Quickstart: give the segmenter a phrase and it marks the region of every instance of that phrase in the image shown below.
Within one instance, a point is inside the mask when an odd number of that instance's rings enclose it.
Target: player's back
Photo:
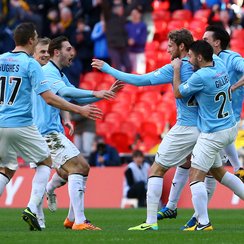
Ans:
[[[196,93],[196,98],[199,105],[199,127],[201,131],[206,132],[213,132],[223,130],[231,127],[235,125],[235,119],[233,113],[231,101],[230,82],[228,74],[225,65],[221,59],[214,55],[214,65],[206,67],[200,69],[195,73],[199,76],[203,83],[203,88],[200,92]]]
[[[7,52],[7,53],[0,55],[0,85],[1,83],[0,92],[0,127],[19,127],[28,126],[33,124],[32,119],[32,107],[31,96],[32,88],[34,88],[37,92],[43,90],[43,91],[47,90],[45,85],[41,86],[41,82],[45,81],[43,75],[39,73],[41,69],[40,65],[30,56],[24,52]]]
[[[244,60],[241,56],[241,55],[237,53],[230,50],[222,50],[218,55],[224,62],[227,68],[228,74],[230,78],[230,84],[232,85],[236,83],[243,75],[244,71]],[[232,104],[234,113],[236,120],[236,121],[240,121],[240,115],[242,110],[242,106],[244,94],[244,87],[240,87],[233,92],[232,97]]]

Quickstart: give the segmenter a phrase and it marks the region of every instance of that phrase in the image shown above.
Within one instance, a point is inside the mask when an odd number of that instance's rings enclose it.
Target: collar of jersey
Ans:
[[[62,77],[63,77],[63,73],[62,72],[56,64],[51,60],[50,59],[50,63],[52,63],[54,67],[55,66],[57,68],[61,76]]]

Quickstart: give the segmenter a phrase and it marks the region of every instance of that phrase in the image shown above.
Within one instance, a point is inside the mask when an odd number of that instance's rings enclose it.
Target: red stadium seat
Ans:
[[[188,28],[189,24],[189,22],[184,20],[173,20],[169,22],[167,26],[168,32],[173,30],[185,28]]]
[[[100,83],[101,82],[103,77],[103,73],[96,71],[98,72],[94,71],[93,72],[89,72],[84,75],[83,78],[83,82],[92,81],[96,81],[96,83]]]
[[[207,28],[207,23],[204,22],[200,20],[192,20],[189,25],[189,29],[191,32],[195,40],[199,39],[203,39],[202,38],[205,31],[206,26]]]
[[[150,116],[151,111],[152,113],[153,107],[153,101],[139,101],[141,102],[137,102],[133,108],[133,111],[138,111],[142,113],[143,113],[144,117],[144,118],[148,118],[148,116]]]
[[[233,48],[244,49],[244,40],[242,39],[232,39],[230,40],[230,44],[231,50]]]
[[[122,121],[124,121],[125,116],[126,118],[126,114],[125,112],[122,116],[122,113],[115,112],[111,112],[109,113],[108,113],[105,115],[104,122],[109,122],[113,123],[113,126],[117,128],[118,127],[119,127]]]
[[[142,144],[141,142],[139,149],[143,151],[145,153],[149,152],[152,148],[161,142],[161,140],[159,136],[156,137],[152,136],[154,137],[146,135],[142,138],[143,142]]]
[[[147,135],[147,136],[156,137],[159,135],[158,132],[157,127],[155,123],[150,121],[145,121],[141,123],[140,132],[140,133],[142,136]]]
[[[95,90],[97,85],[97,84],[96,80],[90,80],[84,81],[82,79],[79,85],[79,88],[89,90]]]
[[[175,20],[186,20],[190,21],[192,18],[192,12],[189,10],[185,9],[181,9],[179,10],[175,10],[172,14],[172,19]]]
[[[120,100],[117,101],[112,103],[111,108],[111,112],[123,113],[127,113],[129,112],[131,108],[131,104],[123,102],[120,102]]]
[[[138,131],[137,128],[137,127],[133,122],[129,121],[125,121],[121,124],[120,129],[120,131],[127,134],[129,138],[134,138],[134,137]]]
[[[153,12],[166,10],[169,9],[169,1],[162,1],[154,0],[152,4],[153,10]]]
[[[207,23],[209,15],[210,15],[211,10],[209,9],[201,9],[197,10],[194,14],[193,19],[195,20],[199,20],[205,23]]]
[[[107,141],[110,137],[111,133],[115,132],[114,131],[114,127],[115,128],[113,124],[114,123],[108,122],[97,122],[96,125],[96,134],[102,136]]]
[[[103,100],[96,102],[96,106],[101,109],[104,115],[110,112],[111,110],[111,102],[110,102],[106,100]]]
[[[166,52],[168,51],[160,51],[159,53],[158,51],[157,58],[157,67],[160,68],[165,65],[169,63],[170,63],[171,59],[169,53]]]
[[[127,88],[128,88],[127,84],[123,89],[123,90],[119,92],[116,96],[116,101],[122,104],[122,103],[125,104],[129,104],[129,105],[133,103],[135,99],[136,93],[130,92],[129,92]]]
[[[120,132],[113,132],[110,137],[109,144],[113,146],[121,153],[131,152],[130,146],[132,142],[129,139],[128,135],[126,133]]]
[[[111,84],[115,82],[116,79],[112,76],[108,74],[104,73],[103,72],[102,81],[103,82],[110,82]]]
[[[139,95],[137,99],[138,99],[138,102],[144,102],[151,103],[151,108],[154,109],[156,103],[158,103],[161,99],[162,95],[161,97],[160,91],[152,90],[151,91],[147,91],[143,92]]]
[[[157,127],[157,134],[160,135],[163,131],[165,127],[166,123],[166,114],[164,113],[158,112],[154,112],[150,115],[152,116],[149,118],[151,122],[155,123]]]
[[[157,51],[159,48],[159,42],[157,41],[151,41],[153,42],[148,42],[146,43],[145,50],[146,52],[151,51]]]
[[[158,21],[154,21],[154,23],[155,31],[153,39],[160,42],[167,39],[168,30],[167,26],[169,21],[156,20]]]
[[[140,111],[133,111],[129,113],[125,121],[127,122],[131,122],[135,125],[138,130],[139,130],[142,120],[143,122],[145,118],[144,116],[146,116]]]
[[[171,14],[170,12],[166,10],[161,10],[163,11],[156,11],[152,13],[152,18],[154,22],[157,21],[167,21],[167,22],[171,20]]]

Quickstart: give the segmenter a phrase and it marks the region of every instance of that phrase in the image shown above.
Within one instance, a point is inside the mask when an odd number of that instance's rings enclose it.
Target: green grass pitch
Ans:
[[[32,232],[28,230],[28,226],[21,218],[22,209],[0,209],[0,244],[19,243],[40,243],[44,244],[53,243],[64,244],[93,243],[139,243],[143,244],[150,243],[154,244],[158,243],[167,244],[185,244],[192,243],[197,244],[204,243],[208,244],[212,243],[216,244],[220,244],[224,243],[229,244],[237,244],[244,243],[244,210],[210,210],[209,213],[214,229],[212,232],[203,231],[195,232],[184,232],[179,230],[179,227],[185,224],[186,220],[190,217],[193,211],[180,209],[178,211],[178,215],[176,219],[170,219],[159,221],[159,231],[127,231],[129,227],[142,223],[145,219],[146,213],[146,209],[86,209],[86,216],[96,225],[102,228],[102,231],[78,231],[66,230],[62,225],[67,213],[67,209],[59,209],[54,214],[45,209],[46,221],[46,230],[39,232]]]

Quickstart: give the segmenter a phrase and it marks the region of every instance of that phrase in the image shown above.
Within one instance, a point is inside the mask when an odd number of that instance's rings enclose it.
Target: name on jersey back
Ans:
[[[19,64],[0,64],[0,71],[3,72],[18,72],[19,70]]]

